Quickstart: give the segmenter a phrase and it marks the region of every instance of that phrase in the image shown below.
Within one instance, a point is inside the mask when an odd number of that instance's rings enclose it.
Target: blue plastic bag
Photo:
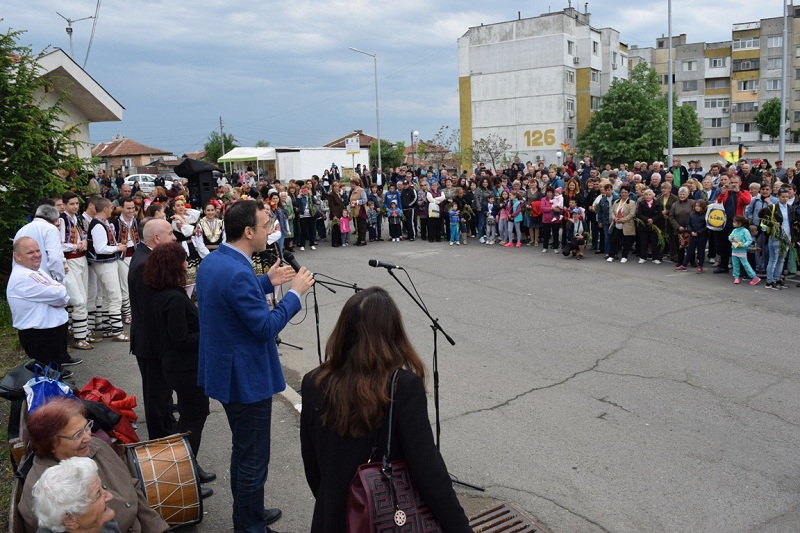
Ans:
[[[59,380],[61,375],[57,368],[56,363],[52,362],[45,368],[38,364],[35,365],[34,370],[35,377],[29,380],[23,387],[26,395],[29,413],[33,413],[37,409],[56,397],[64,397],[75,398],[69,386]]]

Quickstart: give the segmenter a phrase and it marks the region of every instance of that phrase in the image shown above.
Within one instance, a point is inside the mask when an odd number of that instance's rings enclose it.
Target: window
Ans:
[[[665,46],[665,41],[663,40],[658,40],[657,43],[657,47],[660,48],[664,48]]]
[[[744,81],[737,81],[737,91],[757,91],[759,88],[759,80],[748,80]]]
[[[617,52],[613,52],[612,55],[612,65],[616,65],[618,60],[618,54]]]
[[[567,137],[568,139],[572,139],[575,138],[575,128],[573,127],[567,127],[566,130]]]
[[[777,57],[775,58],[768,58],[767,61],[767,69],[782,69],[783,64],[782,57]]]
[[[712,138],[710,139],[711,143],[711,146],[722,146],[723,144],[723,139],[721,138]]]
[[[682,62],[682,70],[685,72],[696,71],[697,69],[697,61],[695,60],[688,60]]]
[[[800,68],[796,68],[798,69],[795,69],[795,78],[796,80],[800,80]]]
[[[566,83],[570,84],[574,84],[575,82],[575,71],[571,70],[567,70],[566,73]]]
[[[707,98],[704,102],[704,107],[707,109],[721,108],[725,108],[730,107],[730,98]]]
[[[724,89],[729,87],[729,79],[712,79],[710,80],[706,80],[706,89]]]
[[[770,79],[768,80],[767,81],[767,88],[765,88],[769,91],[773,91],[780,90],[781,88],[781,79]]]
[[[682,84],[683,89],[682,89],[684,92],[697,91],[697,80],[691,80],[687,81],[683,81]]]
[[[668,75],[664,75],[663,78],[662,85],[667,85],[669,83],[669,79]]]
[[[129,167],[133,166],[133,160],[129,158],[123,158],[121,162],[123,167]]]
[[[754,102],[740,102],[734,105],[737,112],[752,112],[757,110],[758,106],[758,102]]]
[[[599,55],[599,42],[595,41],[592,41],[592,51],[593,55]]]
[[[599,109],[601,105],[601,98],[596,96],[591,96],[590,102],[590,106],[591,110],[595,111]]]
[[[795,122],[800,121],[800,111],[795,111],[794,114],[794,119],[793,119]]]
[[[575,109],[575,102],[574,100],[568,99],[566,102],[566,107],[567,111],[574,111]]]
[[[760,67],[760,59],[746,59],[744,60],[736,60],[732,62],[733,71],[737,71],[758,70]]]
[[[734,39],[732,45],[732,50],[738,50],[755,49],[760,47],[760,39],[757,37],[749,37],[751,38],[738,39]]]
[[[733,123],[733,132],[741,133],[744,132],[753,132],[757,131],[756,124],[752,122],[746,123]]]
[[[575,42],[573,41],[567,41],[567,53],[570,55],[574,56],[575,54]]]
[[[683,102],[682,106],[683,105],[687,105],[695,110],[697,110],[697,102],[694,100],[690,100]]]
[[[591,82],[595,83],[599,83],[600,81],[600,73],[598,70],[592,69],[591,72]]]
[[[723,57],[719,58],[711,58],[709,61],[709,67],[712,68],[721,68],[726,67],[727,63],[727,59],[726,57]]]
[[[708,118],[704,119],[704,128],[726,128],[730,126],[730,122],[728,117],[721,117],[719,118]]]
[[[783,39],[781,35],[777,35],[779,36],[771,36],[767,38],[767,44],[768,48],[779,48],[783,46]]]
[[[794,99],[797,101],[800,101],[800,90],[796,90],[794,91],[795,95]]]

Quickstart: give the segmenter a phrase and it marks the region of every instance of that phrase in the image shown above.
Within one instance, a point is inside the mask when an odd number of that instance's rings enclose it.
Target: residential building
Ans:
[[[92,148],[92,155],[100,159],[102,168],[112,175],[120,174],[124,176],[138,172],[139,167],[145,167],[165,156],[173,156],[171,152],[148,146],[118,134],[112,141],[99,143]]]
[[[598,109],[613,79],[628,77],[628,51],[617,30],[609,28],[598,29],[591,26],[591,14],[570,7],[562,11],[544,14],[537,17],[472,27],[458,41],[460,116],[462,149],[469,149],[474,141],[494,134],[505,139],[511,146],[506,156],[518,155],[524,161],[539,158],[554,162],[563,145],[574,146],[579,132],[588,125],[592,110]]]

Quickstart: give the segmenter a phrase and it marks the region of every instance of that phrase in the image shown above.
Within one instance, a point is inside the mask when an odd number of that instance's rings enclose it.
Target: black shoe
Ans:
[[[714,274],[729,273],[729,269],[728,268],[724,268],[718,267],[713,272]]]
[[[205,487],[201,487],[200,490],[202,500],[203,499],[205,499],[213,495],[213,489]]]
[[[73,376],[73,372],[68,370],[61,372],[61,376],[60,378],[61,380],[65,380],[70,378]]]
[[[410,238],[409,240],[408,238],[409,242],[411,242],[415,241],[415,240],[414,238]]]
[[[201,484],[208,483],[216,480],[217,476],[215,473],[207,472],[200,467],[198,465],[197,469],[198,479]]]
[[[768,283],[764,286],[767,288],[773,290],[780,291],[781,289],[782,288],[775,283]]]
[[[62,367],[79,365],[83,362],[82,358],[69,357],[71,358],[61,363]]]
[[[384,239],[379,237],[377,240],[377,241],[382,242],[384,241]]]
[[[272,509],[264,509],[264,521],[266,527],[274,523],[280,519],[282,515],[282,511],[276,507]]]
[[[594,250],[594,254],[600,254],[604,252],[601,250]]]
[[[779,280],[775,283],[778,285],[782,288],[788,288],[788,286],[782,279],[780,280]]]

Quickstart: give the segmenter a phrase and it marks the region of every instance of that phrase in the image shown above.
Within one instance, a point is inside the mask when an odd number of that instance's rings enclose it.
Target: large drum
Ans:
[[[149,505],[154,510],[172,527],[202,522],[203,510],[197,473],[197,467],[185,434],[181,434],[125,446],[129,468],[133,476],[138,478]]]

